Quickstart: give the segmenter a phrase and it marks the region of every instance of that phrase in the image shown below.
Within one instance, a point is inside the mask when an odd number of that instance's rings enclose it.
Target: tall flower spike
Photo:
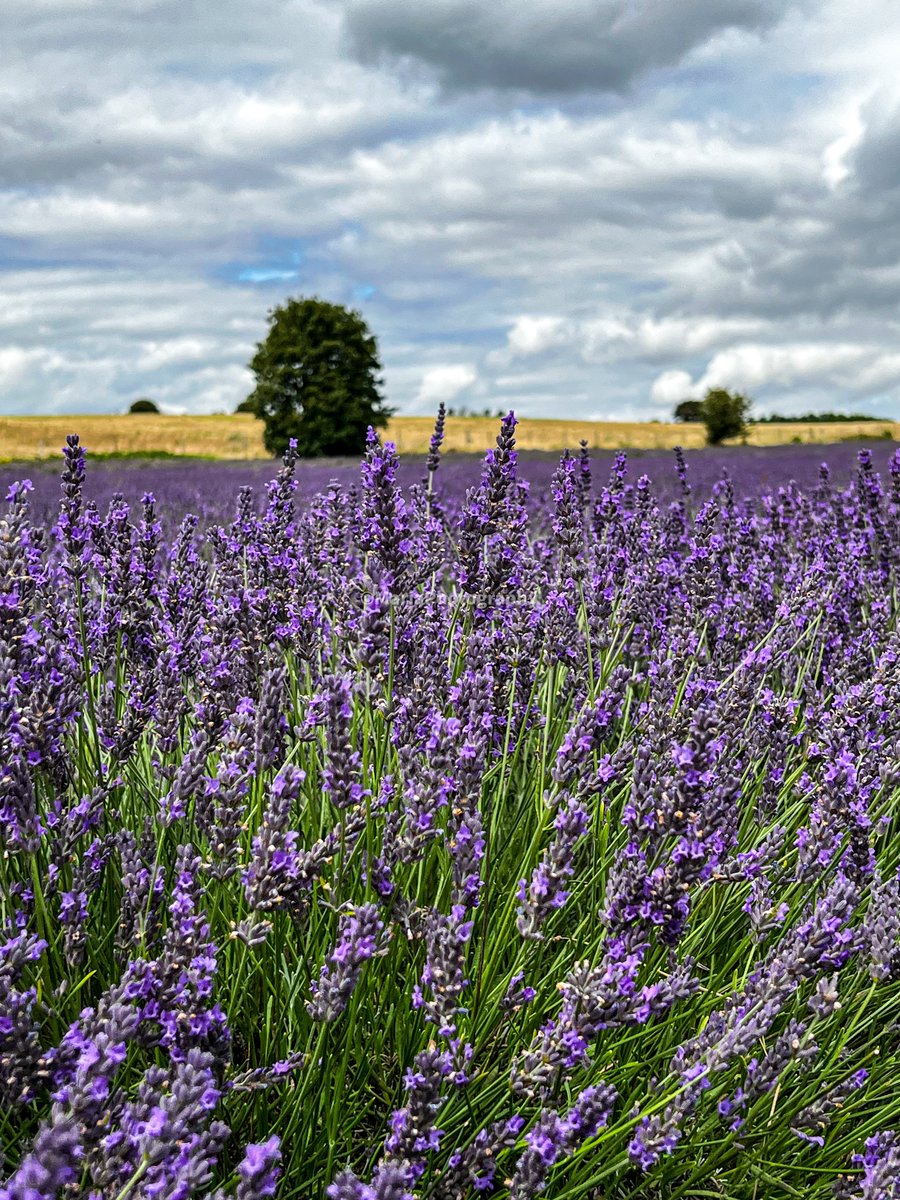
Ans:
[[[305,1005],[313,1019],[332,1022],[345,1010],[359,979],[364,964],[378,952],[381,932],[385,929],[376,904],[365,904],[344,914],[340,918],[337,943],[320,972],[319,979],[311,984],[313,1000]]]
[[[429,478],[429,488],[433,476],[440,466],[441,450],[444,438],[445,429],[446,407],[442,400],[439,405],[434,428],[430,441],[428,454],[426,460],[426,467]]]

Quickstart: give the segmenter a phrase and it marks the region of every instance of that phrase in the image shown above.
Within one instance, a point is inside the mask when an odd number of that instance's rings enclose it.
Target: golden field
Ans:
[[[77,432],[88,450],[100,453],[126,453],[167,452],[171,454],[245,460],[266,458],[259,421],[249,415],[124,415],[74,414],[66,416],[0,417],[0,460],[13,461],[56,457],[68,433]],[[593,422],[522,418],[516,434],[520,449],[546,451],[575,450],[583,438],[593,449],[669,449],[679,444],[688,449],[704,445],[704,428],[698,424],[634,422]],[[863,436],[885,436],[900,440],[900,422],[870,422],[765,424],[751,427],[746,441],[753,445],[777,445],[799,440],[805,443],[827,443]],[[480,417],[449,417],[446,426],[445,450],[479,453],[492,443],[498,427],[497,419]],[[424,454],[434,425],[431,418],[398,416],[390,420],[385,436],[396,443],[400,454]]]

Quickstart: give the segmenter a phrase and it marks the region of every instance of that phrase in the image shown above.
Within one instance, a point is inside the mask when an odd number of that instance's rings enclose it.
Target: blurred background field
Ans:
[[[94,454],[198,456],[224,460],[256,460],[268,458],[262,442],[262,424],[250,415],[130,415],[72,414],[59,416],[0,417],[0,461],[26,461],[57,457],[67,434],[78,431],[85,446]],[[680,445],[689,450],[704,446],[705,434],[702,423],[590,422],[524,418],[517,426],[517,443],[522,450],[555,451],[574,449],[583,438],[592,449],[665,450]],[[900,439],[900,423],[885,420],[831,423],[769,423],[750,426],[746,440],[750,445],[825,444],[865,438]],[[481,453],[495,438],[499,421],[492,417],[447,417],[445,452]],[[395,442],[401,455],[425,454],[433,425],[431,417],[398,416],[391,420],[384,436]]]
[[[137,507],[144,492],[154,494],[165,526],[177,525],[186,511],[197,514],[203,524],[229,522],[234,515],[239,488],[250,485],[257,509],[265,505],[266,485],[280,465],[270,459],[238,460],[143,456],[98,458],[88,455],[85,495],[104,511],[117,494]],[[689,481],[695,496],[707,497],[726,471],[738,497],[758,498],[765,491],[775,492],[793,479],[805,492],[817,487],[822,462],[827,462],[834,485],[845,486],[857,472],[859,450],[869,449],[874,467],[886,482],[896,448],[892,441],[880,438],[873,441],[846,440],[831,445],[725,446],[688,449],[685,453]],[[0,493],[4,494],[13,482],[26,477],[32,483],[31,504],[36,521],[52,524],[59,509],[61,454],[38,462],[0,463]],[[646,473],[661,505],[682,497],[673,450],[646,448],[627,451],[627,483],[632,486]],[[345,489],[360,482],[359,459],[331,458],[300,461],[296,469],[297,499],[304,504],[334,481]],[[444,457],[435,480],[449,518],[455,519],[459,499],[478,482],[483,466],[482,454],[460,452]],[[529,487],[529,504],[536,513],[552,508],[551,480],[559,459],[555,453],[525,450],[520,457],[521,472]],[[614,466],[615,450],[598,448],[591,453],[592,472],[597,487],[606,483]],[[401,463],[399,480],[405,486],[425,479],[424,455],[408,453]]]

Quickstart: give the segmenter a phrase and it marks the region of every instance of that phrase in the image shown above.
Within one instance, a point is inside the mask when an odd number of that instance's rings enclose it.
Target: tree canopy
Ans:
[[[689,423],[700,422],[703,420],[703,402],[695,399],[687,399],[680,402],[674,409],[674,416],[676,421]]]
[[[141,397],[133,402],[128,409],[129,414],[157,414],[161,411],[158,406],[153,400],[146,397]]]
[[[364,450],[368,426],[384,427],[391,412],[380,395],[381,369],[376,340],[359,312],[313,297],[288,300],[268,312],[269,333],[248,365],[256,378],[256,388],[247,400],[265,425],[264,442],[270,454],[284,454],[291,439],[296,439],[301,456],[356,455]]]
[[[739,436],[745,432],[752,401],[741,393],[722,388],[709,388],[706,393],[702,402],[702,419],[706,427],[708,442],[713,445],[719,444],[726,438]]]

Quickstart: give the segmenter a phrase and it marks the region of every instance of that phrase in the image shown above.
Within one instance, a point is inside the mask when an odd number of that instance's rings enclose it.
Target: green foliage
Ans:
[[[752,424],[781,423],[807,423],[811,424],[826,423],[838,423],[873,422],[891,419],[864,414],[853,414],[828,412],[808,413],[800,415],[793,415],[771,414],[754,418]]]
[[[674,414],[675,420],[679,422],[692,423],[702,422],[703,418],[703,411],[702,413],[703,402],[695,399],[688,399],[679,403],[674,410]]]
[[[381,366],[375,339],[359,313],[314,297],[288,300],[268,313],[269,333],[249,364],[256,378],[256,388],[247,400],[265,424],[264,444],[272,455],[284,454],[291,439],[296,439],[302,456],[355,455],[364,450],[367,427],[384,427],[390,414],[379,391]]]
[[[733,392],[723,388],[709,388],[701,404],[703,421],[706,427],[708,443],[716,446],[726,438],[737,437],[745,432],[751,404],[750,399],[741,393]]]
[[[238,404],[235,410],[235,414],[241,414],[248,413],[253,415],[257,415],[256,405],[252,396],[246,398]]]
[[[158,406],[153,400],[146,397],[141,397],[132,403],[128,410],[129,414],[159,414],[160,410]]]

